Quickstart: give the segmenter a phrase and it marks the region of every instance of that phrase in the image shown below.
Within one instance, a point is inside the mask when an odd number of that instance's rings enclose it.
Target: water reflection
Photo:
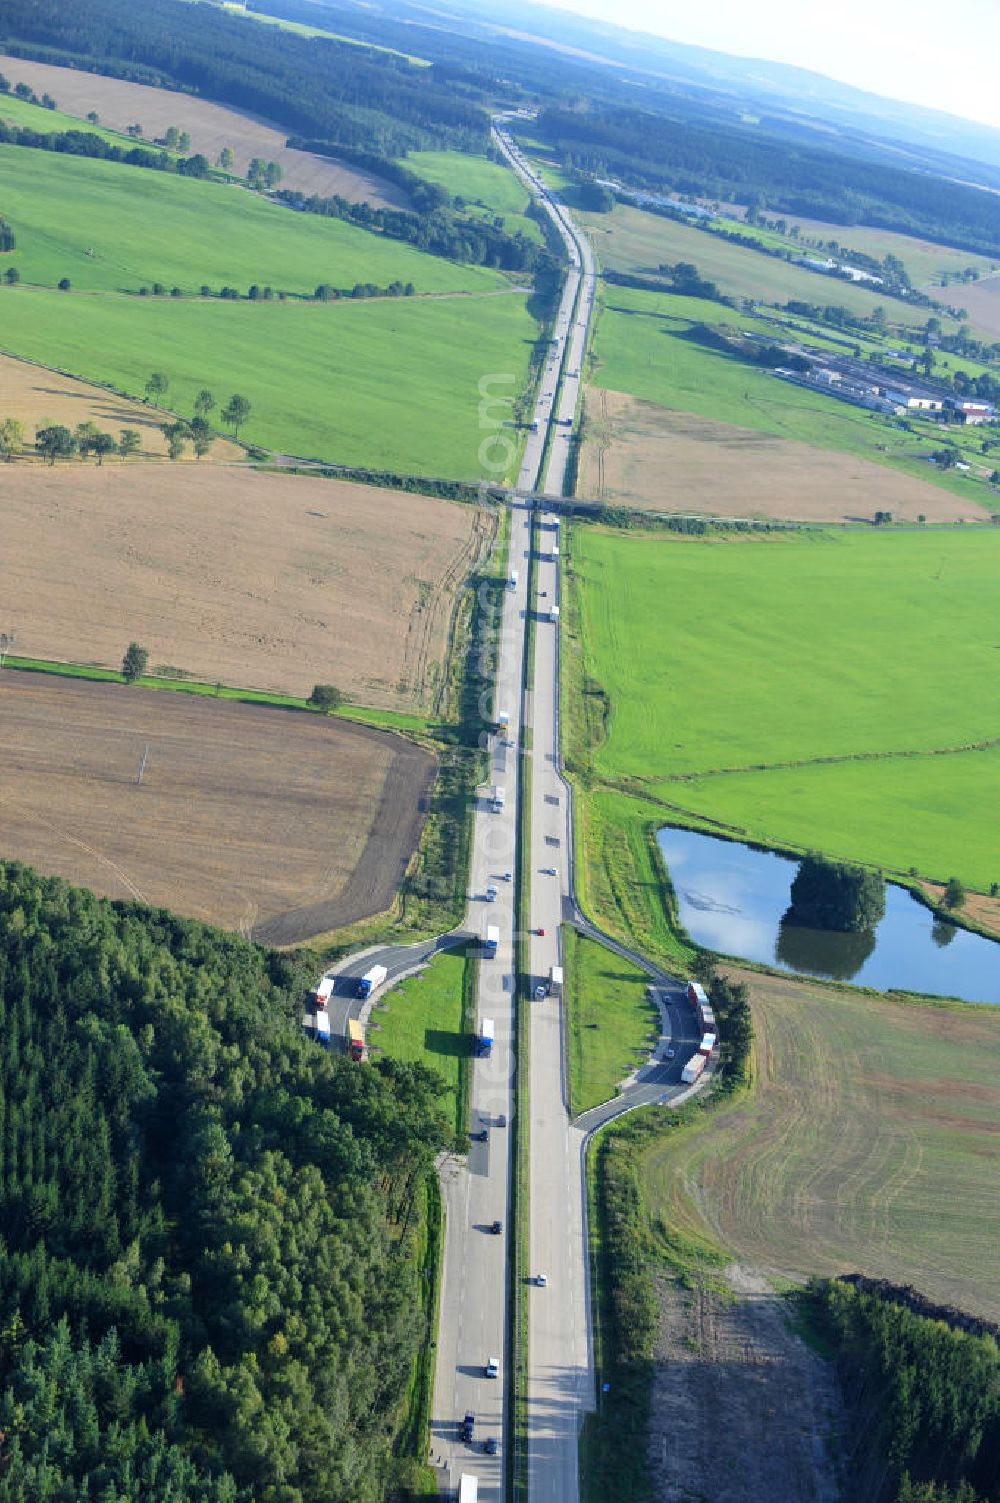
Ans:
[[[856,977],[876,948],[875,931],[837,932],[806,927],[784,919],[780,921],[773,959],[786,968],[824,976],[835,980],[848,981]]]
[[[657,838],[674,883],[682,923],[696,942],[711,949],[805,973],[882,989],[894,988],[1000,1004],[1000,945],[939,919],[902,888],[888,885],[885,916],[872,932],[839,933],[786,923],[791,885],[799,863],[784,857],[690,831],[667,828]]]

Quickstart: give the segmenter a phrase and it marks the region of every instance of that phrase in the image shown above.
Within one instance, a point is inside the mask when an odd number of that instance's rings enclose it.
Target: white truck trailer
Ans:
[[[386,967],[380,965],[376,965],[363,975],[358,982],[357,991],[357,996],[363,999],[371,996],[386,981],[388,974]]]
[[[693,1056],[682,1069],[681,1080],[687,1084],[692,1084],[699,1079],[706,1065],[706,1056],[700,1053]]]

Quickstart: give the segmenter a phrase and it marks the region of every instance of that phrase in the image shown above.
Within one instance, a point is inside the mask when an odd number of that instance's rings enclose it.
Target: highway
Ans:
[[[700,1042],[694,1016],[679,984],[621,946],[613,946],[648,969],[661,1014],[661,1036],[651,1060],[616,1098],[573,1122],[568,1113],[565,1076],[566,1044],[561,998],[548,994],[531,1002],[528,1108],[530,1143],[530,1273],[546,1277],[531,1290],[528,1326],[528,1491],[530,1503],[579,1503],[578,1441],[584,1415],[595,1403],[584,1157],[591,1132],[634,1106],[685,1097],[691,1090],[680,1082],[681,1069]],[[530,945],[531,993],[546,985],[552,967],[562,964],[562,925],[571,922],[595,939],[605,940],[579,913],[573,882],[572,793],[560,770],[559,703],[559,644],[562,618],[551,619],[552,606],[561,607],[561,527],[556,513],[537,516],[534,543],[538,556],[535,649],[528,677],[531,734]],[[570,266],[555,323],[561,374],[544,477],[537,488],[555,499],[564,495],[596,287],[595,265],[590,245],[504,132],[498,138],[515,171],[544,205],[563,239]]]
[[[328,1007],[333,1035],[344,1034],[348,1017],[368,1017],[372,1006],[356,1000],[356,979],[376,962],[388,967],[388,985],[428,963],[439,949],[484,935],[486,922],[499,927],[498,955],[479,964],[477,1019],[492,1018],[496,1035],[491,1055],[474,1063],[471,1108],[472,1147],[467,1161],[452,1155],[441,1163],[446,1223],[430,1453],[445,1489],[455,1496],[463,1472],[477,1476],[481,1503],[502,1503],[508,1459],[503,1444],[510,1353],[507,1348],[507,1240],[511,1219],[511,1162],[508,1127],[518,1106],[514,1099],[515,918],[520,881],[530,880],[529,996],[546,986],[552,967],[562,964],[562,926],[569,922],[647,969],[662,1017],[661,1037],[650,1060],[614,1099],[572,1122],[566,1100],[564,1019],[560,996],[544,994],[525,1004],[531,1008],[527,1103],[530,1136],[528,1285],[527,1459],[530,1503],[579,1503],[578,1438],[583,1417],[595,1402],[584,1169],[588,1136],[606,1121],[636,1106],[690,1095],[679,1074],[700,1039],[680,984],[589,925],[579,911],[572,878],[572,791],[561,775],[559,753],[560,524],[556,515],[534,510],[539,491],[557,499],[565,489],[596,283],[591,249],[498,121],[493,138],[529,190],[543,204],[565,242],[569,263],[510,512],[509,576],[496,628],[496,694],[482,705],[484,727],[506,712],[507,735],[483,731],[490,767],[474,813],[469,905],[460,929],[418,945],[374,948],[332,967],[337,986]],[[523,767],[531,767],[529,873],[517,869],[516,835]],[[524,676],[529,611],[536,622],[534,659]],[[462,1419],[468,1411],[476,1415],[473,1442],[462,1439]],[[528,600],[531,550],[536,556],[536,597]],[[506,792],[502,810],[493,812],[491,793],[498,784]],[[495,611],[496,590],[486,590],[479,608]],[[490,1358],[498,1358],[499,1378],[485,1375]],[[486,1454],[485,1441],[497,1441],[497,1455]]]

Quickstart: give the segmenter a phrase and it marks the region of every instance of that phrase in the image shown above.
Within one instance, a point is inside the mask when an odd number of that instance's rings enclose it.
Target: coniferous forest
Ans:
[[[159,910],[111,903],[15,864],[0,864],[0,1501],[31,1499],[210,1503],[372,1500],[385,1496],[392,1434],[399,1424],[421,1328],[417,1246],[425,1179],[447,1134],[434,1077],[417,1067],[384,1062],[361,1068],[316,1046],[299,1026],[304,975],[296,961]]]

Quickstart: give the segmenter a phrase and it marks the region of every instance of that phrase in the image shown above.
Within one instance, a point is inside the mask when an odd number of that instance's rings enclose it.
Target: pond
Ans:
[[[658,832],[658,843],[676,890],[680,920],[693,940],[704,947],[792,971],[884,990],[899,989],[978,1002],[1000,1003],[1000,945],[942,921],[899,885],[886,885],[886,913],[874,931],[844,934],[783,923],[798,863],[793,859],[688,830],[666,827]]]

